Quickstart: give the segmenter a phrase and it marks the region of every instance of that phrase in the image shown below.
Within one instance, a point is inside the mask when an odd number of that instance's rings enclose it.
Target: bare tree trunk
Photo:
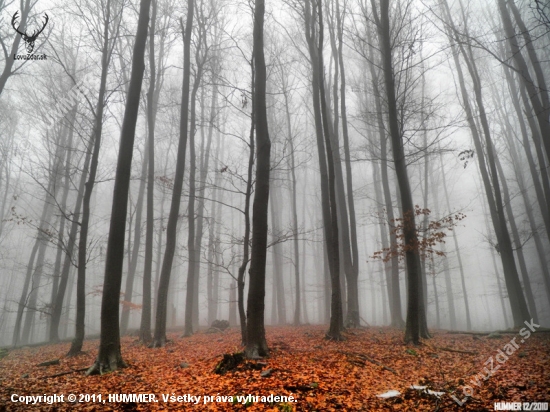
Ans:
[[[511,205],[511,200],[508,187],[503,169],[500,161],[498,157],[495,157],[496,164],[502,183],[503,199],[514,242],[516,246],[516,252],[521,273],[529,310],[532,315],[535,322],[538,322],[538,315],[535,300],[531,286],[531,282],[529,278],[527,267],[523,251],[523,247]]]
[[[291,184],[290,195],[291,195],[292,215],[292,226],[295,238],[293,242],[294,259],[293,260],[295,280],[295,285],[296,293],[295,298],[294,317],[293,321],[294,325],[299,325],[301,320],[301,306],[303,297],[301,296],[300,275],[300,255],[299,250],[298,227],[297,196],[297,188],[296,169],[295,156],[294,137],[292,133],[292,129],[288,91],[285,84],[283,92],[285,104],[285,110],[287,126],[287,140],[290,147],[290,151],[288,160],[289,164],[289,172]],[[283,78],[283,82],[287,81]]]
[[[515,110],[520,128],[524,150],[526,155],[539,207],[545,226],[548,239],[550,239],[550,213],[548,206],[550,203],[550,186],[548,178],[548,174],[545,168],[545,164],[544,155],[540,147],[540,144],[536,144],[537,148],[537,153],[540,153],[539,159],[539,163],[542,161],[538,171],[532,154],[530,143],[524,117],[518,97],[518,92],[514,78],[506,66],[502,66],[505,74],[509,88],[510,88],[511,100]],[[524,86],[520,82],[520,95],[526,107],[527,113],[531,110]],[[532,116],[527,116],[534,139],[540,141],[540,138],[535,138],[534,135],[540,134],[537,126]],[[508,116],[504,117],[508,123]],[[502,50],[500,54],[505,54]]]
[[[82,348],[85,332],[85,290],[89,223],[90,219],[90,202],[96,178],[101,144],[103,121],[103,113],[105,105],[105,99],[107,76],[113,49],[115,42],[110,33],[112,21],[111,18],[111,1],[108,0],[106,4],[103,38],[102,58],[101,62],[102,68],[98,99],[96,104],[93,134],[91,138],[93,142],[93,149],[90,166],[89,174],[89,178],[86,184],[83,199],[83,209],[78,248],[78,266],[76,302],[77,311],[76,315],[75,336],[68,354],[70,356],[74,356],[80,353]]]
[[[397,243],[396,233],[391,229],[395,218],[390,187],[388,169],[388,157],[386,127],[384,125],[380,90],[378,85],[379,81],[373,64],[369,64],[375,104],[377,123],[379,133],[380,145],[381,173],[381,182],[383,191],[385,208],[387,215],[387,221],[389,225],[389,236],[390,246],[394,247]],[[399,275],[399,259],[396,254],[392,254],[390,262],[390,269],[391,273],[388,282],[391,319],[391,326],[399,328],[403,328],[405,323],[402,317],[401,297]],[[374,62],[373,46],[369,47],[369,58]],[[383,234],[386,230],[385,223],[381,223],[381,228]],[[383,243],[387,237],[382,234],[383,248],[389,247]],[[369,35],[368,42],[372,45]],[[388,263],[386,263],[386,270],[388,270]]]
[[[13,56],[17,53],[20,43],[22,36],[15,34],[14,37],[10,53],[8,55],[6,50],[4,47],[4,67],[2,72],[0,75],[0,96],[3,91],[8,80],[14,72],[13,67],[15,60]],[[20,2],[22,7],[21,14],[21,18],[19,26],[23,28],[26,27],[28,18],[32,8],[36,3],[29,0],[24,0]],[[4,46],[3,42],[1,46]]]
[[[487,152],[488,162],[491,172],[491,177],[487,170],[481,141],[469,101],[460,64],[457,53],[453,53],[463,100],[464,107],[478,156],[478,161],[483,181],[495,232],[501,253],[500,254],[502,261],[506,284],[510,300],[515,326],[521,325],[524,319],[530,319],[529,313],[519,280],[510,238],[504,217],[504,213],[497,172],[494,157],[490,132],[482,98],[480,78],[470,48],[467,52],[463,46],[459,44],[460,51],[468,67],[469,72],[474,83],[474,89],[476,101],[485,138],[485,144]],[[453,27],[451,15],[447,3],[443,1],[444,10],[447,14],[445,18]],[[455,43],[452,35],[448,33],[452,49],[455,50]]]
[[[382,58],[388,109],[388,118],[394,162],[401,199],[401,204],[404,222],[403,228],[404,240],[405,245],[417,245],[417,238],[414,205],[406,165],[403,143],[399,128],[391,52],[392,48],[390,34],[389,0],[380,0],[380,17],[376,18],[379,31],[379,41]],[[405,340],[407,342],[411,341],[415,344],[420,344],[420,337],[428,338],[425,310],[421,290],[422,286],[419,253],[414,247],[408,247],[406,253],[407,272],[408,282],[408,301]],[[374,1],[371,1],[374,9],[375,9]]]
[[[50,174],[49,181],[49,187],[46,193],[46,198],[44,207],[45,211],[44,219],[39,227],[37,238],[37,242],[39,242],[38,252],[34,265],[28,266],[33,270],[30,290],[25,298],[26,314],[22,332],[21,341],[22,344],[30,343],[29,338],[35,315],[39,288],[43,272],[44,262],[46,251],[49,241],[49,228],[53,210],[53,204],[60,186],[59,181],[61,176],[60,169],[63,160],[60,149],[64,141],[64,136],[60,142],[56,142],[58,146],[53,161],[53,169]]]
[[[283,269],[283,254],[282,245],[278,241],[278,237],[281,229],[280,224],[280,214],[282,210],[278,200],[278,188],[272,183],[271,188],[272,195],[270,200],[270,204],[272,223],[272,240],[274,244],[271,246],[272,252],[273,278],[273,286],[275,297],[274,305],[276,310],[277,324],[286,324],[287,320],[286,311],[286,306],[284,290]]]
[[[444,254],[443,260],[446,295],[449,312],[450,330],[456,330],[456,313],[454,301],[454,295],[453,288],[448,259],[446,255],[446,249],[445,242],[442,242],[441,247]],[[436,216],[441,216],[440,212],[438,190],[438,186],[434,180],[433,172],[430,171],[431,186],[433,189],[433,194],[434,202],[435,206]],[[441,150],[440,153],[441,156]],[[433,264],[433,258],[432,261]]]
[[[256,182],[253,206],[253,227],[250,270],[250,282],[247,305],[246,346],[245,353],[248,358],[264,357],[268,355],[268,349],[265,336],[264,315],[265,282],[268,224],[268,211],[270,175],[270,154],[271,144],[268,131],[266,103],[266,86],[267,78],[264,51],[264,19],[265,7],[264,0],[255,0],[253,47],[255,78],[255,97],[254,101],[255,109],[256,137]]]
[[[190,82],[191,46],[191,40],[194,10],[194,0],[187,0],[187,14],[186,25],[184,31],[184,67],[182,91],[182,101],[180,115],[180,135],[177,153],[176,168],[170,211],[167,226],[165,255],[163,260],[159,283],[158,291],[155,329],[153,347],[161,347],[165,345],[166,341],[167,303],[170,278],[176,246],[176,235],[177,224],[180,206],[185,166],[185,160],[188,132]],[[181,24],[183,30],[183,21]]]
[[[155,130],[157,106],[160,89],[160,84],[157,84],[157,74],[155,64],[155,40],[157,9],[157,0],[152,0],[151,6],[151,25],[149,35],[149,55],[150,81],[147,96],[147,115],[148,137],[146,144],[148,149],[147,182],[147,192],[146,201],[147,205],[146,218],[146,231],[143,282],[142,312],[140,326],[140,341],[147,344],[152,341],[151,324],[151,299],[154,223],[154,189],[155,167]],[[159,62],[162,62],[164,49],[162,42],[159,57]]]
[[[119,315],[119,305],[123,266],[125,229],[132,158],[143,76],[145,65],[144,59],[149,21],[149,12],[151,0],[141,0],[137,30],[133,52],[131,77],[128,92],[128,97],[123,119],[114,188],[110,227],[108,239],[101,312],[101,328],[99,350],[97,359],[92,367],[86,373],[87,375],[112,371],[127,366],[122,358],[120,344]]]
[[[542,141],[546,151],[547,158],[550,159],[550,101],[544,80],[544,76],[537,56],[529,37],[525,38],[528,52],[539,83],[537,88],[531,76],[526,62],[521,51],[512,22],[511,17],[507,9],[505,0],[498,0],[499,9],[505,33],[511,52],[510,58],[514,61],[516,68],[520,75],[520,79],[526,88],[534,111],[534,115],[537,119],[541,133]],[[513,11],[516,18],[516,22],[520,25],[520,31],[523,23],[518,13],[514,12],[515,5],[511,5]],[[529,36],[529,33],[524,33],[524,36]]]
[[[336,199],[334,159],[331,147],[331,142],[326,103],[322,48],[323,40],[323,18],[321,1],[314,1],[306,0],[305,11],[306,39],[308,44],[312,70],[312,84],[314,113],[319,159],[321,183],[321,194],[323,215],[324,231],[330,276],[331,292],[331,312],[329,329],[326,335],[327,339],[341,340],[341,332],[343,328],[343,316],[340,280],[340,264],[338,234],[338,217]],[[318,32],[315,28],[318,24]]]
[[[196,288],[198,281],[197,274],[199,255],[200,251],[196,249],[195,228],[196,174],[196,149],[195,144],[196,122],[196,106],[197,94],[201,81],[204,61],[200,55],[202,43],[205,39],[202,36],[201,20],[197,19],[199,27],[199,37],[195,52],[196,69],[191,98],[190,126],[189,141],[189,157],[190,161],[189,170],[189,192],[188,215],[188,239],[187,246],[189,255],[186,296],[184,336],[188,337],[193,334],[193,311],[195,308],[195,301],[198,301],[198,294]]]
[[[133,246],[129,260],[129,267],[126,279],[125,289],[122,307],[122,311],[120,324],[121,334],[126,334],[128,327],[129,320],[134,286],[133,288],[141,243],[141,233],[142,217],[148,166],[149,158],[149,152],[148,137],[146,137],[144,147],[144,155],[142,161],[140,180],[136,205],[133,242]]]
[[[208,263],[207,276],[208,319],[209,326],[216,318],[218,306],[218,302],[214,300],[213,286],[214,282],[214,271],[218,272],[218,266],[216,265],[218,257],[218,249],[219,225],[218,221],[222,217],[217,212],[219,197],[220,192],[221,174],[220,168],[221,162],[219,161],[220,157],[223,152],[222,141],[220,134],[218,132],[215,156],[216,162],[214,167],[215,175],[213,193],[213,198],[211,202],[210,222],[208,238],[208,252],[207,259]],[[231,283],[230,300],[230,317],[232,316],[231,309],[234,305],[236,313],[236,290]],[[211,110],[211,121],[214,122],[214,114]],[[236,317],[232,324],[230,320],[231,325],[236,324]],[[213,123],[209,126],[213,128]],[[232,297],[233,292],[235,296]]]
[[[252,194],[252,189],[253,183],[252,179],[255,155],[255,139],[256,117],[256,105],[255,101],[256,97],[255,86],[256,79],[254,65],[255,65],[254,48],[251,63],[251,98],[252,102],[251,107],[251,120],[249,136],[249,154],[245,196],[244,219],[245,227],[243,241],[243,255],[242,262],[238,270],[237,286],[238,306],[241,334],[241,343],[246,346],[247,338],[247,316],[244,306],[244,300],[245,272],[249,262],[250,234],[251,234],[250,215],[250,201]]]
[[[72,221],[66,246],[65,253],[65,257],[61,273],[59,285],[52,311],[52,319],[50,327],[50,335],[49,340],[53,343],[59,341],[59,328],[64,300],[70,273],[73,264],[72,260],[75,246],[78,229],[80,225],[80,216],[86,183],[88,176],[88,171],[92,153],[93,142],[90,138],[86,152],[85,158],[79,184],[74,210],[72,214]],[[72,290],[72,287],[68,289]]]
[[[71,179],[71,163],[73,148],[74,125],[76,116],[76,106],[71,112],[69,116],[68,132],[67,151],[66,157],[62,198],[59,206],[60,210],[60,222],[59,226],[57,252],[54,266],[52,287],[50,303],[51,313],[48,324],[48,330],[51,338],[54,309],[60,281],[61,263],[63,256],[63,251],[64,246],[65,226],[67,219],[67,202]],[[57,325],[56,327],[56,334],[57,332]]]

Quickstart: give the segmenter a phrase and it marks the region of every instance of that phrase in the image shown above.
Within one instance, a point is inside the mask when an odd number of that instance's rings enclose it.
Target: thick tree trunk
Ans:
[[[87,375],[106,372],[115,370],[126,365],[122,358],[120,343],[119,316],[119,305],[123,266],[125,229],[132,158],[143,76],[145,66],[144,59],[149,20],[149,12],[151,0],[141,0],[136,37],[133,51],[132,68],[127,102],[123,119],[114,188],[110,227],[108,240],[101,311],[101,326],[99,350],[97,359],[93,366],[86,372]]]

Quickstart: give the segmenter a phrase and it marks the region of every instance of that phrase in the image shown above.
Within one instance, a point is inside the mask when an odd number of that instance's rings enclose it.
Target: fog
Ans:
[[[514,9],[504,1],[390,0],[385,23],[383,1],[317,1],[266,0],[263,39],[266,75],[265,104],[270,143],[265,278],[265,325],[334,323],[334,275],[339,277],[343,327],[384,326],[406,327],[412,278],[420,292],[429,329],[484,331],[509,329],[533,318],[542,326],[550,326],[549,232],[550,75],[549,8],[541,1],[517,1]],[[193,333],[220,319],[239,326],[239,267],[244,275],[243,310],[250,301],[250,263],[255,264],[255,217],[259,160],[256,151],[265,142],[258,102],[258,55],[253,57],[253,3],[235,0],[196,0],[190,35],[187,118],[182,122],[182,80],[185,93],[185,34],[188,12],[185,2],[154,0],[142,55],[143,80],[131,100],[135,71],[140,3],[131,0],[28,1],[14,18],[20,3],[0,3],[2,54],[0,96],[0,346],[17,346],[73,338],[77,332],[77,285],[80,278],[84,337],[99,337],[109,248],[124,249],[119,310],[121,334],[152,334],[165,304],[165,327]],[[122,153],[132,153],[124,240],[110,242],[117,165]],[[134,142],[129,146],[120,141],[131,104],[138,104]],[[182,133],[187,140],[181,198],[176,197],[178,154]],[[165,254],[172,218],[176,247],[171,265]],[[39,30],[31,54],[22,29],[27,35]],[[81,245],[82,221],[88,208],[87,236]],[[417,279],[410,274],[413,255],[418,259]],[[167,272],[168,289],[162,294],[161,271]],[[145,304],[152,324],[143,326]],[[416,208],[404,213],[409,197]],[[144,279],[149,255],[149,276]],[[417,220],[411,230],[411,213]]]

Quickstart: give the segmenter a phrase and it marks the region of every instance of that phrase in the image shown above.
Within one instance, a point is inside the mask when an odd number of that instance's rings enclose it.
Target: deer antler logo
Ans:
[[[27,52],[29,54],[33,52],[36,39],[46,26],[49,20],[48,14],[44,13],[45,20],[42,28],[37,31],[35,30],[31,36],[27,35],[27,33],[19,31],[19,25],[17,28],[16,26],[19,10],[13,16],[12,21],[12,25],[16,32],[20,34],[25,43]]]

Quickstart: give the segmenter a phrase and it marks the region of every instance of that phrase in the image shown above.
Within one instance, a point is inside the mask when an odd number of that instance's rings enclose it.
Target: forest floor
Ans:
[[[99,340],[86,341],[82,356],[71,358],[64,357],[70,347],[69,343],[23,348],[0,353],[0,411],[36,411],[77,409],[102,411],[195,410],[352,411],[490,411],[498,409],[498,402],[550,402],[550,333],[534,333],[527,339],[517,333],[482,335],[452,334],[445,331],[434,331],[433,337],[420,346],[403,345],[403,331],[382,327],[348,330],[342,342],[326,341],[324,337],[326,326],[267,327],[270,356],[264,360],[246,361],[221,376],[214,371],[225,354],[241,352],[239,328],[211,334],[200,332],[189,338],[182,338],[176,333],[169,334],[170,342],[162,349],[150,349],[138,343],[135,337],[127,336],[122,339],[122,354],[129,367],[101,376],[84,376],[84,369],[95,361]],[[113,394],[151,394],[155,396],[128,397],[123,402]],[[62,402],[48,404],[54,394],[63,395]],[[59,359],[59,363],[48,366],[37,366],[42,362]],[[377,397],[390,391],[399,391],[396,396],[385,398]],[[76,394],[76,402],[71,402],[68,397]],[[33,404],[39,395],[48,396]],[[412,389],[411,385],[422,386],[426,389]],[[538,410],[544,410],[545,404],[538,404]],[[484,380],[490,370],[494,373]]]

